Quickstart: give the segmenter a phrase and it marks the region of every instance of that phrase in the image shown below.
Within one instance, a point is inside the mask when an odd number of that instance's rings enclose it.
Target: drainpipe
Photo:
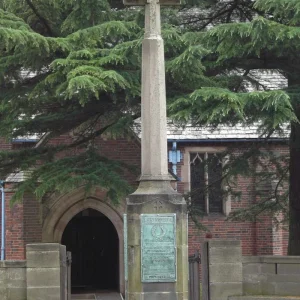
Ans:
[[[1,261],[5,260],[5,239],[6,241],[5,232],[5,198],[4,185],[4,181],[1,180],[0,182],[1,196],[1,205],[2,209],[1,214]]]
[[[172,163],[172,170],[175,175],[177,175],[177,164],[180,162],[181,158],[181,154],[179,150],[177,150],[177,143],[178,142],[174,141],[172,143],[172,150],[169,151],[169,162]],[[175,188],[177,191],[177,181],[176,184],[176,188]]]

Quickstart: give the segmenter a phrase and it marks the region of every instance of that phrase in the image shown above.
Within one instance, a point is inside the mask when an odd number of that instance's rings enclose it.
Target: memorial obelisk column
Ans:
[[[145,33],[142,48],[142,110],[141,119],[142,133],[141,137],[142,151],[142,164],[139,188],[127,198],[127,242],[128,268],[126,300],[188,300],[188,264],[187,241],[187,223],[186,204],[182,196],[171,187],[171,177],[168,172],[167,151],[166,116],[166,96],[163,40],[161,36],[160,11],[160,5],[170,5],[179,4],[179,0],[160,0],[124,0],[125,5],[145,5]]]

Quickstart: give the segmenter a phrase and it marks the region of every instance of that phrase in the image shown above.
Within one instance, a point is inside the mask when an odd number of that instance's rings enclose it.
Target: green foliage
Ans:
[[[96,185],[102,186],[113,200],[123,197],[131,189],[122,178],[127,166],[104,159],[94,148],[94,141],[102,135],[126,136],[130,131],[134,119],[140,115],[140,86],[141,46],[144,22],[144,11],[140,8],[124,8],[122,3],[117,1],[97,0],[64,1],[56,0],[0,0],[0,135],[6,139],[35,134],[44,135],[38,147],[10,152],[1,151],[0,156],[0,178],[18,170],[28,173],[28,179],[20,185],[16,199],[29,189],[41,198],[51,191],[65,192],[81,184],[91,188]],[[162,10],[163,29],[162,34],[165,42],[166,76],[169,115],[181,124],[190,121],[196,126],[211,126],[216,127],[220,124],[259,124],[259,131],[262,137],[268,137],[276,131],[280,133],[286,123],[296,124],[298,120],[300,57],[299,0],[241,0],[237,1],[209,0],[186,0],[178,11],[171,8]],[[279,70],[289,81],[289,89],[269,91],[251,76],[251,71],[256,69]],[[251,159],[264,156],[252,148],[240,157],[230,157],[231,165],[225,173],[228,183],[239,174],[250,175],[253,170]],[[72,136],[68,142],[57,146],[51,145],[51,139],[71,132]],[[252,210],[256,212],[270,210],[271,202],[260,201],[265,208]],[[280,180],[281,169],[273,175]],[[238,193],[234,188],[230,188],[231,193]]]
[[[123,198],[133,191],[125,180],[119,176],[124,173],[125,169],[130,169],[130,167],[118,162],[108,160],[108,159],[99,155],[93,150],[89,150],[78,155],[69,155],[61,159],[47,162],[38,168],[31,170],[30,174],[30,178],[19,184],[17,191],[13,197],[12,202],[22,198],[25,192],[31,192],[35,194],[40,201],[46,195],[52,194],[56,192],[63,193],[68,192],[81,186],[84,186],[87,195],[94,187],[99,186],[108,191],[107,196],[109,200],[116,204]]]
[[[256,195],[256,202],[249,208],[236,211],[230,216],[234,220],[255,220],[263,213],[271,213],[277,221],[278,213],[283,211],[284,219],[289,221],[290,232],[289,253],[293,255],[300,255],[299,239],[300,217],[299,212],[300,198],[298,179],[300,175],[299,171],[299,124],[300,112],[299,107],[300,91],[299,87],[300,81],[300,4],[297,0],[220,1],[216,0],[202,13],[195,12],[190,14],[189,20],[184,24],[193,30],[206,29],[203,33],[198,35],[199,41],[208,53],[201,60],[203,75],[213,79],[217,85],[213,86],[203,87],[184,96],[175,96],[169,106],[171,114],[181,123],[191,119],[195,125],[201,126],[210,124],[216,127],[220,124],[258,124],[261,137],[269,138],[274,132],[281,133],[284,127],[289,123],[292,130],[289,147],[291,159],[282,159],[274,155],[270,149],[266,155],[262,153],[252,153],[252,162],[244,163],[240,160],[240,165],[251,174],[255,176],[259,183],[268,178],[278,182],[268,195]],[[252,71],[263,70],[278,72],[287,79],[288,87],[282,90],[269,90],[251,75]],[[273,169],[265,166],[265,172],[251,171],[251,164],[260,159],[272,162]],[[252,92],[246,92],[250,87]],[[208,29],[209,25],[215,25]]]
[[[0,136],[9,140],[22,136],[37,135],[42,138],[37,147],[0,153],[0,177],[4,178],[10,173],[20,171],[26,173],[27,180],[20,185],[14,200],[20,199],[26,190],[33,192],[40,198],[52,191],[65,192],[81,184],[91,188],[96,185],[102,186],[113,200],[120,199],[131,189],[123,179],[125,166],[105,159],[95,153],[91,156],[90,148],[101,135],[115,137],[129,135],[134,119],[140,116],[140,88],[141,44],[143,35],[144,19],[143,8],[124,8],[122,2],[102,0],[63,1],[53,0],[1,0],[0,8]],[[205,81],[208,87],[212,81],[204,77],[201,59],[208,53],[195,39],[196,33],[188,35],[184,28],[164,23],[162,34],[165,40],[168,92],[170,96],[188,94]],[[162,12],[162,20],[176,23],[176,10],[167,9]],[[67,134],[71,139],[57,146],[51,144],[52,139]],[[189,75],[188,81],[181,75],[185,73]],[[82,161],[88,164],[82,167]]]

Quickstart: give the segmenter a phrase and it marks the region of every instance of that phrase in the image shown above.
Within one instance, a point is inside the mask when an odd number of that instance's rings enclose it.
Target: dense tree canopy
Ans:
[[[101,155],[92,142],[103,134],[123,135],[128,132],[134,119],[140,115],[140,87],[141,43],[143,35],[143,8],[124,8],[121,1],[91,0],[64,1],[56,0],[0,0],[0,135],[8,139],[34,134],[43,136],[37,147],[10,152],[0,151],[0,178],[14,171],[23,171],[30,175],[19,187],[16,197],[21,197],[25,191],[34,192],[40,198],[48,192],[69,190],[82,183],[88,187],[99,185],[107,189],[109,198],[116,200],[129,193],[130,188],[121,175],[129,167],[119,162],[111,161]],[[280,130],[284,123],[292,121],[291,158],[290,220],[299,220],[300,190],[295,185],[300,167],[300,128],[297,122],[298,112],[299,13],[299,5],[297,0],[228,0],[188,0],[178,9],[162,9],[163,35],[165,45],[167,94],[170,114],[177,122],[191,121],[195,126],[207,124],[211,125],[259,122],[262,136],[268,136],[275,130]],[[277,69],[289,78],[290,86],[286,91],[260,91],[246,92],[246,86],[260,86],[248,73],[254,69]],[[52,139],[68,132],[73,132],[72,142],[56,145],[50,144]],[[242,159],[227,171],[232,176],[241,168]],[[68,156],[58,155],[67,151]]]
[[[7,1],[3,0],[0,5],[0,63],[1,109],[0,131],[2,136],[8,139],[34,134],[44,136],[36,148],[17,151],[0,153],[0,173],[2,178],[14,170],[25,171],[30,170],[31,178],[21,184],[16,197],[20,197],[25,190],[32,190],[41,198],[47,192],[56,190],[63,191],[71,189],[80,184],[99,185],[107,189],[110,198],[116,200],[128,193],[130,188],[120,175],[129,166],[103,158],[93,145],[93,140],[104,133],[125,134],[132,122],[140,113],[140,88],[141,42],[143,35],[143,9],[124,9],[121,2],[100,0],[65,1],[45,0]],[[191,91],[190,83],[186,78],[182,80],[182,67],[188,71],[195,82],[203,80],[203,69],[201,63],[203,48],[192,43],[187,35],[181,34],[180,30],[165,23],[163,32],[168,63],[167,71],[168,93],[172,95]],[[55,137],[73,130],[73,141],[63,145],[53,145],[48,142]],[[68,150],[68,156],[58,160],[57,153]],[[85,149],[77,156],[74,149]],[[196,68],[190,71],[191,64]],[[165,22],[169,17],[165,14]]]
[[[296,0],[267,0],[245,1],[233,0],[231,1],[213,1],[214,9],[208,10],[207,14],[216,26],[204,32],[196,32],[202,45],[211,52],[202,61],[206,69],[206,75],[211,76],[224,77],[228,80],[226,89],[213,89],[217,96],[212,99],[206,96],[207,91],[203,90],[198,95],[194,93],[190,95],[190,101],[178,98],[171,104],[171,109],[174,109],[175,117],[181,120],[192,119],[196,125],[208,122],[216,125],[224,123],[251,122],[259,121],[266,136],[286,125],[286,121],[290,120],[291,135],[289,143],[290,155],[288,172],[281,169],[281,175],[289,173],[289,191],[288,195],[289,203],[288,215],[290,232],[289,249],[289,254],[300,255],[300,187],[298,182],[300,177],[300,127],[299,123],[300,111],[299,107],[300,59],[299,53],[300,41],[300,3]],[[251,76],[251,72],[256,69],[280,72],[288,81],[288,87],[282,91],[268,91]],[[256,213],[262,211],[282,208],[283,197],[275,197],[276,201],[264,201],[258,204],[264,209],[255,211],[256,206],[252,206],[252,212]],[[245,88],[250,85],[264,91],[248,94],[244,94]],[[203,28],[207,25],[199,18],[191,27],[198,28]],[[249,214],[249,210],[244,210],[234,215],[237,217]]]

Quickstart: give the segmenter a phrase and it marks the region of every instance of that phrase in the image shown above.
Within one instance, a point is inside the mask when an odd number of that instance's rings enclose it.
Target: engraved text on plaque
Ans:
[[[142,274],[142,282],[175,282],[177,278],[176,269],[176,214],[141,214],[141,253],[142,265],[141,270]]]

